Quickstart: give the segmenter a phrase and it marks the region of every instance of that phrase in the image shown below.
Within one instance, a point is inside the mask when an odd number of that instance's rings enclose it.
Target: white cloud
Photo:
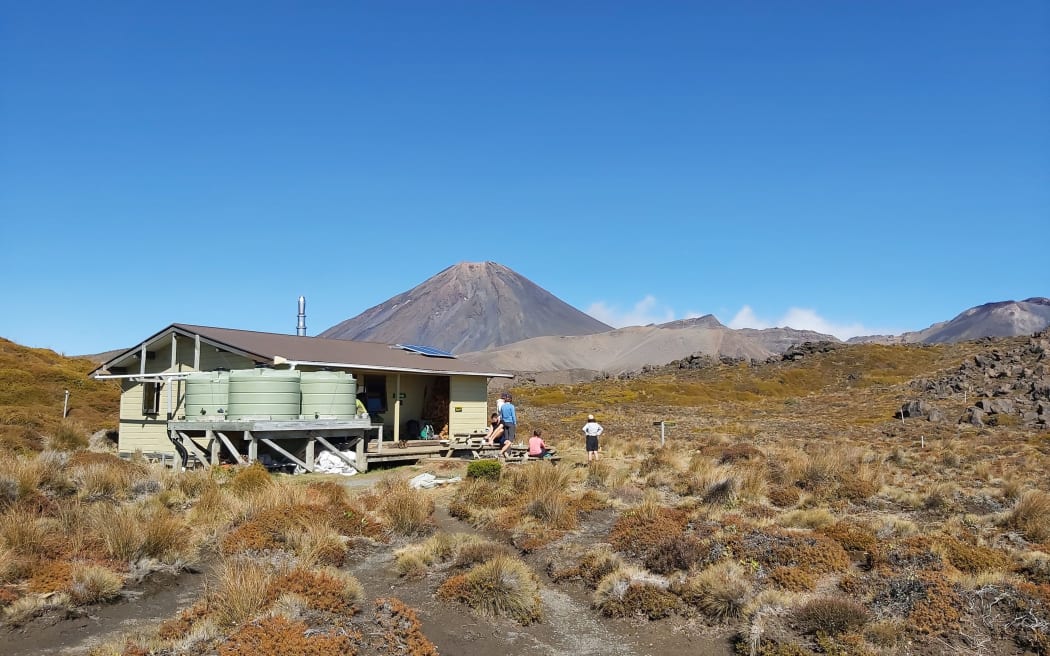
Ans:
[[[744,305],[728,323],[728,327],[735,329],[746,328],[764,329],[771,326],[759,319],[750,306]]]
[[[858,322],[841,323],[829,320],[821,316],[814,309],[793,307],[788,309],[782,317],[775,321],[770,321],[758,316],[749,305],[744,305],[733,318],[728,325],[732,328],[754,328],[761,329],[775,326],[793,328],[799,330],[810,330],[825,334],[829,334],[843,340],[856,336],[878,334],[879,331],[869,328]]]
[[[616,306],[612,306],[602,301],[595,302],[588,307],[586,313],[607,324],[617,328],[621,327],[646,325],[652,323],[659,324],[675,320],[675,312],[669,307],[660,305],[655,297],[651,295],[647,295],[628,310],[623,310]]]

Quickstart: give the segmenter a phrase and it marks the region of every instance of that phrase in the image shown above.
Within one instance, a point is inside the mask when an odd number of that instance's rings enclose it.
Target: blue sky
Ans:
[[[573,2],[0,2],[0,279],[3,292],[0,337],[76,355],[129,346],[174,321],[276,332],[294,332],[297,296],[306,295],[312,335],[399,293],[459,261],[494,261],[508,266],[567,302],[613,325],[645,324],[710,313],[735,326],[789,325],[848,335],[921,329],[983,302],[1050,295],[1050,5],[1043,1]]]

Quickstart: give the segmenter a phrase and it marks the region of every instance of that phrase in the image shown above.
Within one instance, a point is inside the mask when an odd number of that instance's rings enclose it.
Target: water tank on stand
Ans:
[[[214,371],[212,372],[202,372],[190,374],[186,379],[185,400],[185,408],[187,421],[225,419],[227,412],[229,385],[229,371]]]
[[[353,419],[356,415],[356,397],[357,387],[354,377],[342,371],[318,371],[314,372],[302,372],[300,385],[301,393],[301,419]]]
[[[300,370],[291,370],[252,369],[231,371],[229,377],[229,398],[227,412],[227,418],[231,420],[298,420],[300,415]]]

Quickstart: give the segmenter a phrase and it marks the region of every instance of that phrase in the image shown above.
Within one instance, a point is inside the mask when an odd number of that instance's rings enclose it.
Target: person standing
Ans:
[[[586,449],[588,462],[599,460],[599,437],[603,432],[603,428],[596,420],[593,414],[588,415],[587,421],[582,429],[585,436],[586,444]]]
[[[504,426],[504,433],[506,441],[511,444],[515,441],[516,427],[516,411],[511,394],[503,393],[504,402],[499,409],[500,418]]]

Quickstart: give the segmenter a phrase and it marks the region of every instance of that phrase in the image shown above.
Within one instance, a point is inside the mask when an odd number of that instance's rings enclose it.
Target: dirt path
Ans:
[[[199,596],[204,583],[204,575],[200,573],[184,573],[179,575],[157,574],[140,585],[126,591],[124,599],[112,604],[87,606],[60,615],[50,614],[35,619],[19,627],[5,627],[0,630],[1,653],[6,656],[69,655],[85,653],[98,644],[139,627],[159,622],[174,616],[179,609],[189,604]]]
[[[397,576],[393,566],[393,548],[380,547],[350,568],[364,586],[369,606],[375,597],[395,596],[417,610],[425,635],[435,643],[440,653],[448,655],[497,656],[573,655],[578,656],[663,656],[678,654],[705,656],[724,656],[731,654],[726,641],[699,636],[680,623],[600,619],[589,606],[589,592],[572,586],[559,587],[552,583],[545,574],[539,573],[544,620],[525,628],[509,620],[486,620],[473,615],[465,607],[437,601],[432,594],[441,579],[429,577],[421,581],[406,581]],[[448,515],[445,505],[439,502],[434,518],[440,531],[479,534],[473,527]],[[529,558],[535,570],[537,559]]]

